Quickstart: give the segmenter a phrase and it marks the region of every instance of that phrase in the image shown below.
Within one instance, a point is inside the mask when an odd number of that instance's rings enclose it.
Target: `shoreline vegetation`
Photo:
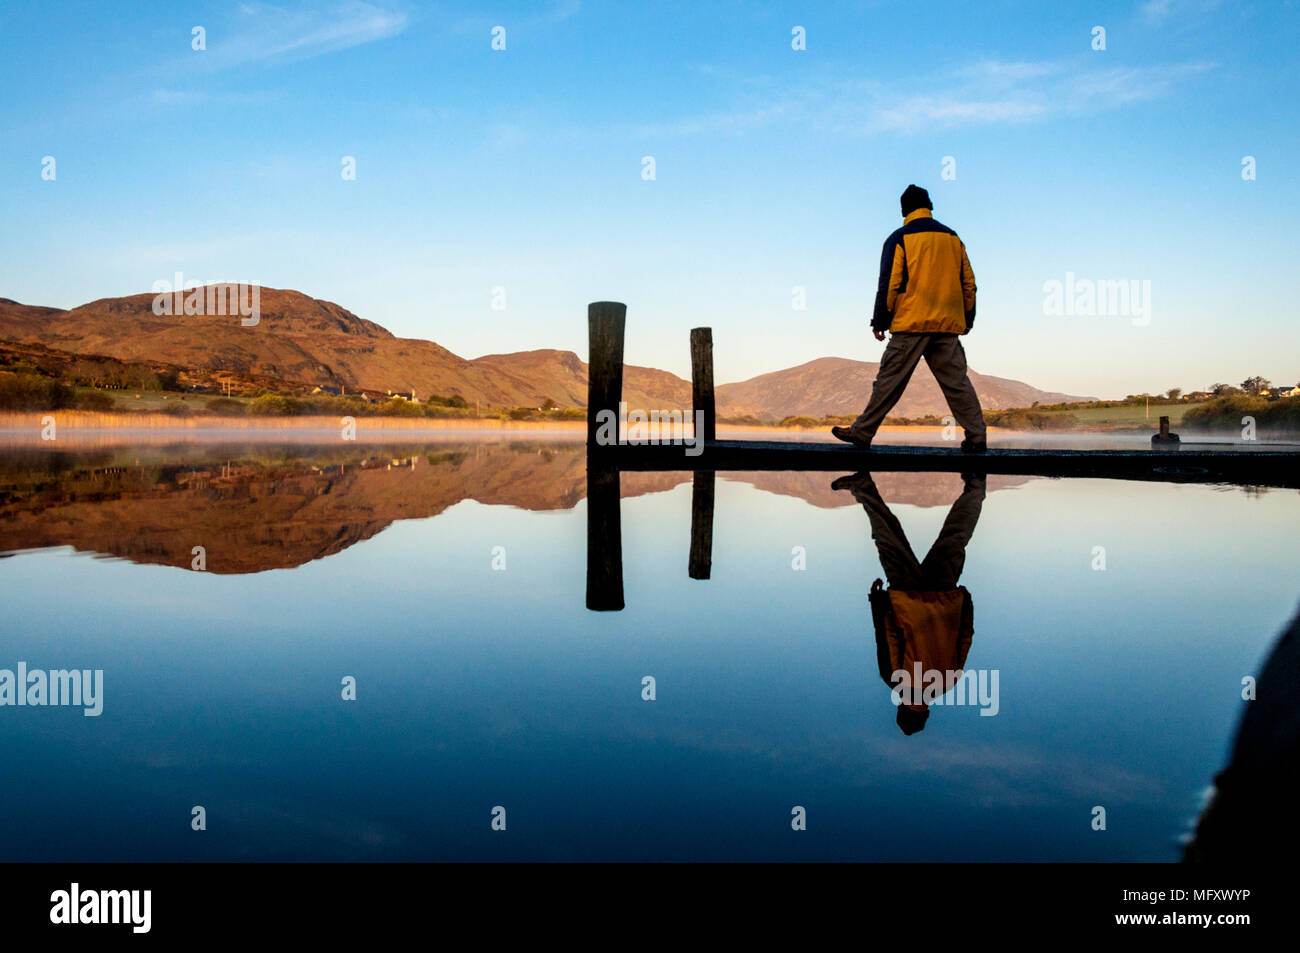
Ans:
[[[354,417],[357,434],[373,437],[442,433],[555,434],[580,438],[586,433],[585,410],[572,408],[563,414],[526,416],[468,414],[457,416],[369,413],[232,414],[198,411],[191,413],[103,410],[67,407],[32,410],[0,409],[0,433],[8,437],[37,435],[51,419],[61,437],[71,433],[157,433],[174,436],[271,436],[289,434],[339,434],[345,416]],[[1260,436],[1300,437],[1300,397],[1273,401],[1244,397],[1209,401],[1184,413],[1179,426],[1186,433],[1232,432],[1242,429],[1242,417],[1253,417]],[[1015,410],[985,412],[990,429],[1007,433],[1154,432],[1156,425],[1096,426],[1080,425],[1072,415],[1068,425],[1048,414]],[[818,419],[794,417],[775,422],[746,417],[717,419],[718,433],[815,434],[838,422],[851,423],[852,416]],[[942,431],[947,424],[939,417],[915,419],[886,418],[881,433],[930,433]],[[653,437],[661,431],[650,425],[643,431]],[[693,427],[686,425],[685,438],[693,438]]]
[[[163,413],[98,411],[61,409],[41,411],[0,411],[0,434],[29,434],[40,430],[46,418],[53,418],[57,431],[95,432],[116,431],[129,432],[152,431],[201,434],[207,432],[226,435],[233,431],[243,434],[299,432],[337,434],[341,428],[341,417],[325,415],[281,416],[226,416],[199,414],[184,416]],[[357,433],[397,434],[403,432],[558,433],[586,437],[585,415],[579,419],[503,419],[499,417],[431,418],[372,415],[357,419]],[[736,433],[762,431],[792,433],[809,432],[812,428],[766,424],[728,423],[719,421],[717,431]],[[885,424],[881,432],[931,432],[941,430],[943,425],[915,424]],[[684,432],[688,439],[693,438],[693,428],[688,425]],[[653,436],[658,430],[651,426],[647,432]]]
[[[471,406],[463,397],[433,395],[421,401],[402,394],[337,393],[279,382],[234,379],[187,385],[187,375],[167,366],[93,358],[41,363],[46,354],[4,354],[0,365],[0,429],[27,429],[52,412],[57,426],[78,429],[199,431],[208,430],[337,430],[348,416],[372,430],[479,430],[520,429],[583,430],[587,409],[543,399],[537,407],[492,408]],[[983,411],[988,426],[1007,431],[1050,433],[1113,431],[1154,432],[1161,416],[1169,416],[1172,425],[1194,432],[1243,430],[1251,417],[1257,433],[1284,436],[1300,435],[1300,396],[1278,396],[1261,377],[1246,380],[1256,394],[1218,383],[1210,391],[1184,395],[1176,388],[1163,395],[1130,395],[1122,400],[1102,400]],[[732,431],[810,432],[851,423],[855,415],[787,416],[776,419],[719,415],[718,427]],[[932,414],[920,418],[886,417],[887,428],[943,428],[952,419]]]

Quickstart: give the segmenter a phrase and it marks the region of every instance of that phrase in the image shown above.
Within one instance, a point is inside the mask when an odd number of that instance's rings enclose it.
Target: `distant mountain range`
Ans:
[[[865,405],[880,366],[878,362],[862,362],[841,358],[827,357],[717,388],[720,414],[731,416],[749,414],[762,418],[801,415],[818,418],[824,416],[859,412]],[[1023,382],[976,373],[971,369],[969,376],[985,409],[1027,408],[1035,402],[1046,404],[1096,399],[1041,390]],[[895,416],[912,417],[948,414],[948,409],[938,383],[923,361],[915,371],[904,395],[892,412]]]
[[[431,341],[401,338],[337,305],[296,291],[260,288],[260,321],[244,327],[237,316],[155,316],[153,293],[100,299],[69,310],[27,305],[0,297],[0,338],[85,355],[100,355],[127,361],[161,361],[181,367],[358,391],[416,393],[417,397],[460,395],[469,403],[494,408],[541,406],[548,398],[561,408],[586,406],[587,366],[574,352],[545,349],[464,359]],[[779,419],[788,415],[856,414],[865,403],[879,364],[830,357],[717,388],[718,415]],[[624,371],[624,398],[633,409],[690,408],[691,383],[665,371],[627,364]],[[1091,399],[1041,390],[1024,383],[971,372],[972,380],[986,409]],[[922,365],[894,413],[908,418],[948,412],[933,375]]]

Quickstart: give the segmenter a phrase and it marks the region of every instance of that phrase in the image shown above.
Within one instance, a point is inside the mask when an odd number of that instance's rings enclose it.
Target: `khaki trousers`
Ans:
[[[986,439],[986,429],[979,400],[969,379],[965,354],[958,335],[949,333],[923,333],[900,332],[891,334],[883,355],[868,406],[849,428],[856,437],[871,438],[903,394],[917,365],[923,357],[940,386],[953,416],[969,438]]]
[[[987,486],[983,477],[966,479],[963,491],[951,506],[939,534],[924,559],[919,561],[909,544],[901,524],[881,497],[869,475],[865,475],[850,488],[855,498],[867,512],[880,561],[890,586],[898,589],[924,591],[942,591],[956,588],[964,566],[966,550],[980,516]]]

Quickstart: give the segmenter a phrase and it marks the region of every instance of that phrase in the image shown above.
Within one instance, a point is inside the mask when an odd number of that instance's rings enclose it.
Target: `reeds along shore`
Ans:
[[[181,416],[166,413],[101,411],[67,409],[40,411],[0,411],[0,444],[12,446],[42,442],[47,423],[53,418],[55,440],[119,434],[136,439],[146,434],[173,439],[200,439],[235,434],[265,439],[309,437],[332,440],[341,438],[346,418],[332,415],[274,416],[223,416],[200,414]],[[399,435],[434,436],[441,434],[545,434],[564,439],[577,439],[586,435],[584,420],[510,420],[497,417],[469,418],[424,418],[391,416],[364,416],[355,418],[356,439]],[[718,422],[718,436],[725,439],[742,434],[790,434],[818,440],[827,428]],[[686,424],[684,432],[651,424],[635,424],[629,435],[658,442],[693,438],[693,427]],[[1236,426],[1215,428],[1202,419],[1200,427],[1183,425],[1185,440],[1203,436],[1237,436]],[[945,428],[927,424],[885,424],[881,434],[938,434]],[[1293,441],[1300,432],[1271,431],[1262,426],[1259,439],[1272,438]],[[1046,432],[991,426],[989,432],[1043,437]],[[1148,428],[1090,428],[1076,433],[1135,432]]]
[[[467,436],[527,434],[546,435],[552,438],[580,440],[586,433],[582,421],[512,421],[496,419],[440,419],[389,417],[360,417],[351,422],[340,416],[250,417],[191,416],[181,417],[163,413],[128,413],[70,410],[34,412],[0,412],[0,446],[57,448],[71,443],[80,447],[234,439],[258,441],[300,441],[319,442],[427,439],[451,433]]]
[[[97,430],[120,430],[219,431],[339,431],[344,425],[346,418],[334,415],[312,416],[224,416],[208,415],[179,416],[165,413],[68,410],[48,411],[16,411],[0,412],[0,430],[41,430],[47,418],[53,418],[56,429]],[[354,418],[358,430],[573,430],[581,432],[585,429],[584,421],[517,421],[494,418],[438,418],[363,416]]]
[[[182,417],[164,413],[132,413],[73,410],[0,412],[0,443],[28,445],[52,442],[41,437],[51,417],[54,425],[53,442],[69,439],[111,439],[114,433],[135,440],[146,434],[168,439],[240,436],[259,438],[309,437],[340,440],[346,421],[337,416],[227,417],[200,415]],[[583,420],[533,421],[492,418],[460,419],[366,416],[355,419],[355,439],[402,435],[431,436],[448,433],[545,434],[574,439],[585,437],[586,424]],[[719,434],[785,433],[814,434],[808,428],[718,424]],[[659,433],[657,427],[647,426],[644,434],[650,439],[681,437],[693,438],[693,428],[687,426],[684,433]],[[927,426],[885,426],[882,431],[930,433],[942,428]],[[641,424],[632,433],[641,435]]]

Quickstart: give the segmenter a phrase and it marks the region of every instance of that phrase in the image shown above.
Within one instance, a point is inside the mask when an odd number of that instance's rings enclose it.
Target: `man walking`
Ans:
[[[978,397],[968,377],[965,352],[957,336],[970,332],[975,318],[976,284],[964,246],[955,232],[931,217],[933,207],[926,190],[910,184],[899,199],[904,225],[889,236],[884,245],[872,327],[876,340],[885,341],[885,331],[891,332],[866,410],[849,427],[832,427],[833,436],[867,450],[880,424],[902,395],[918,363],[923,356],[941,388],[955,419],[965,429],[962,451],[978,453],[986,451],[986,430]]]

